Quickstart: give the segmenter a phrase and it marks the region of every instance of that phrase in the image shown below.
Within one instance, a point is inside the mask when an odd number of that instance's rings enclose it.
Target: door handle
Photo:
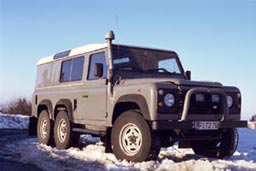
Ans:
[[[88,98],[88,95],[83,95],[82,98]]]

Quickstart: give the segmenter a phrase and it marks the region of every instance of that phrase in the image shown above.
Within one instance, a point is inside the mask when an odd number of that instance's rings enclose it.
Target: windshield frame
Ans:
[[[175,59],[177,64],[177,66],[180,71],[180,73],[173,73],[169,72],[169,74],[178,75],[183,77],[184,79],[185,77],[185,73],[182,65],[177,53],[173,51],[160,49],[150,48],[141,47],[125,45],[119,45],[113,44],[112,47],[112,52],[113,58],[112,57],[113,67],[114,70],[118,70],[118,67],[117,69],[114,63],[114,60],[123,59],[125,58],[117,58],[115,52],[115,51],[119,51],[119,49],[121,50],[125,48],[136,50],[140,50],[151,51],[157,53],[166,53],[171,55],[170,59]],[[140,67],[138,67],[137,70],[126,70],[124,71],[137,72],[141,72],[146,73],[146,70],[142,71]],[[160,74],[166,73],[168,72],[157,72]],[[132,66],[133,68],[135,67],[133,66]]]

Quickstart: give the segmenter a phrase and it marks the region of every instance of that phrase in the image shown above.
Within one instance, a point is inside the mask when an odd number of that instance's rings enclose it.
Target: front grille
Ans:
[[[217,95],[219,96],[219,102],[213,102],[212,99],[212,95],[214,94],[206,93],[198,93],[200,94],[204,97],[202,101],[198,101],[196,98],[196,94],[199,94],[197,93],[192,95],[190,102],[188,114],[222,114],[223,108],[221,104],[222,104],[222,100],[221,95]],[[184,91],[184,90],[180,92],[180,106],[181,110],[183,109],[185,98],[185,96],[188,90]],[[180,111],[181,113],[183,112],[181,111]]]

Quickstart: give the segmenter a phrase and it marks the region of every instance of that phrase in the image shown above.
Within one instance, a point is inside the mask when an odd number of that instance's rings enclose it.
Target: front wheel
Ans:
[[[220,140],[202,141],[196,141],[191,143],[192,148],[195,153],[201,155],[212,158],[218,158],[223,159],[223,158],[232,156],[233,154],[236,150],[238,143],[238,134],[237,129],[233,129],[229,128],[231,129],[226,129],[220,130],[219,135],[220,133]]]
[[[152,138],[151,134],[150,129],[147,123],[140,114],[134,111],[127,111],[120,115],[115,122],[113,128],[112,127],[111,137],[112,149],[115,155],[118,159],[125,159],[129,161],[140,162],[146,160],[150,155],[152,144]]]

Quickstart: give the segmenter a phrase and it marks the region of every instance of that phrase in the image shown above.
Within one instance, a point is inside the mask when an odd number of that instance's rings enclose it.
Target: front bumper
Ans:
[[[180,129],[195,129],[194,126],[194,122],[196,121],[152,121],[152,129],[155,130],[163,130]],[[220,129],[223,128],[238,128],[247,127],[247,121],[220,121]]]

